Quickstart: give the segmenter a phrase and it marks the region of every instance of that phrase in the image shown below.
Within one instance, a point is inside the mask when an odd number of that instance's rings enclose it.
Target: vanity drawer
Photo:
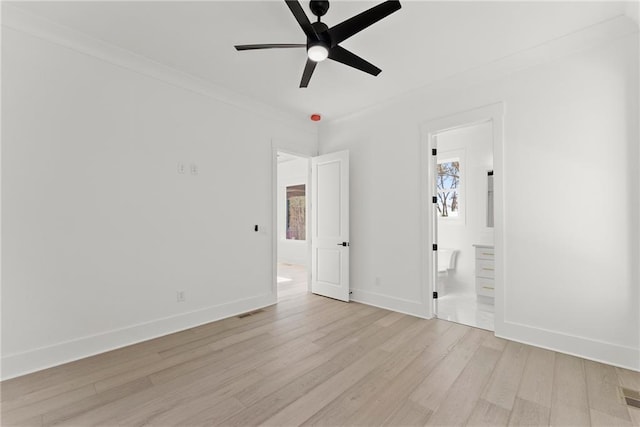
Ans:
[[[486,260],[476,259],[475,275],[476,277],[489,278],[493,279],[495,275],[495,269],[494,265],[495,265],[493,260]]]
[[[495,255],[494,248],[480,247],[476,247],[475,250],[475,258],[478,259],[494,260],[495,259]]]
[[[485,296],[490,297],[494,297],[495,292],[494,291],[494,283],[493,279],[490,279],[478,277],[476,279],[476,291],[477,295]]]

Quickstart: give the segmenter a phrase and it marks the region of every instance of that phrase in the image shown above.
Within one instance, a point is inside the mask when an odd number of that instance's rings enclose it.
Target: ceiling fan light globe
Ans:
[[[313,45],[315,46],[310,46],[307,52],[309,59],[313,61],[318,62],[325,60],[328,56],[329,52],[326,46],[320,45]]]

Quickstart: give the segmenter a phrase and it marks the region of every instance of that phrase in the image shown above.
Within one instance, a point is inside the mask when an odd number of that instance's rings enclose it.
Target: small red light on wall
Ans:
[[[321,116],[318,114],[312,114],[310,117],[310,118],[312,121],[316,121],[316,122],[321,120]]]

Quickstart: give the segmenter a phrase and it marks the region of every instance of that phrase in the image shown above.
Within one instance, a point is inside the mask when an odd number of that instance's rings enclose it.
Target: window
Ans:
[[[460,158],[454,158],[455,159],[439,160],[437,164],[437,194],[438,212],[440,217],[451,218],[457,218],[460,214]]]
[[[306,193],[305,184],[300,185],[290,186],[286,186],[286,239],[291,240],[306,240]]]

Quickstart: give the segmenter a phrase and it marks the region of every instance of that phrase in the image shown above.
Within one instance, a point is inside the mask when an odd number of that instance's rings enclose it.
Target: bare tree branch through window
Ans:
[[[441,217],[457,217],[459,213],[459,196],[460,174],[460,164],[459,160],[451,160],[437,163],[437,177],[436,181],[437,187],[437,206],[438,212]]]

